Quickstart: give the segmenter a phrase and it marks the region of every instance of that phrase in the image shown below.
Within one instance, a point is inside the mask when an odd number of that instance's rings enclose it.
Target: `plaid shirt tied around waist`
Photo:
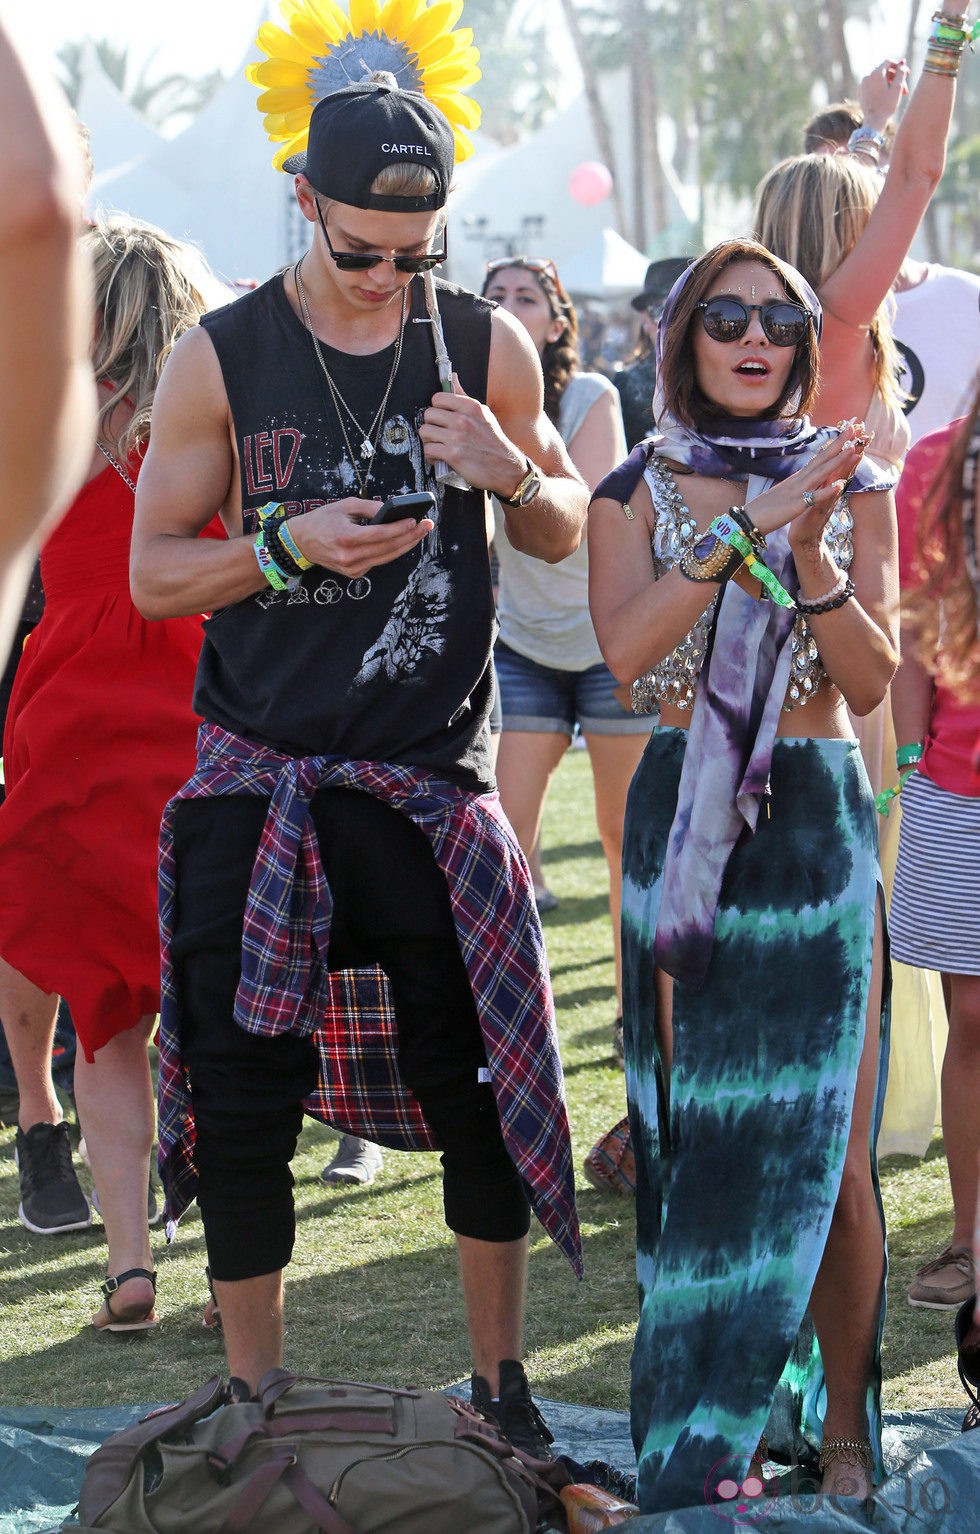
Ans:
[[[168,1237],[195,1195],[194,1128],[188,1080],[180,1052],[179,997],[171,958],[177,884],[172,822],[180,800],[243,793],[270,798],[268,813],[254,865],[244,920],[241,976],[235,1002],[235,1021],[246,1031],[267,1036],[286,1032],[315,1036],[321,1055],[320,1083],[305,1111],[338,1128],[401,1149],[431,1148],[434,1143],[418,1104],[398,1074],[394,1050],[396,1030],[387,984],[380,970],[328,971],[331,901],[310,812],[310,800],[319,788],[344,787],[372,794],[410,817],[426,836],[447,882],[456,931],[479,1017],[506,1148],[523,1180],[534,1213],[580,1277],[583,1266],[569,1131],[546,955],[527,868],[496,795],[467,792],[440,778],[406,767],[326,756],[294,758],[205,723],[199,730],[197,771],[164,810],[160,848],[160,912],[162,955],[159,1096],[160,1171],[166,1195]]]

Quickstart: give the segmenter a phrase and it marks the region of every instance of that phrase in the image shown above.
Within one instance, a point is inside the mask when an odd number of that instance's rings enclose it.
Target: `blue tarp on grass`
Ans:
[[[885,1453],[890,1475],[869,1510],[814,1496],[806,1483],[778,1498],[716,1498],[713,1504],[669,1514],[635,1518],[626,1525],[631,1534],[721,1534],[723,1528],[766,1531],[770,1534],[849,1534],[860,1529],[879,1534],[976,1534],[980,1527],[980,1430],[961,1435],[962,1411],[892,1414],[885,1419]],[[76,1503],[87,1457],[107,1436],[143,1416],[150,1406],[94,1409],[57,1410],[26,1408],[0,1410],[0,1534],[31,1534],[56,1529]],[[635,1468],[627,1413],[540,1400],[540,1405],[556,1436],[556,1449],[582,1463],[598,1458],[626,1471]]]

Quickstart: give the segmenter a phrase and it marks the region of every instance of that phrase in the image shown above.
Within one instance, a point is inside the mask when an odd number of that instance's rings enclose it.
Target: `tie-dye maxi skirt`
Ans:
[[[702,1504],[720,1467],[739,1483],[765,1429],[772,1458],[805,1467],[815,1465],[821,1437],[824,1379],[807,1307],[840,1185],[865,1026],[879,880],[875,809],[859,748],[852,740],[777,739],[771,771],[771,819],[763,811],[755,838],[737,847],[725,872],[707,981],[701,991],[673,985],[673,1058],[668,1089],[658,1046],[653,951],[664,859],[686,742],[684,730],[656,730],[631,785],[624,832],[623,949],[627,1094],[637,1170],[637,1260],[641,1310],[632,1363],[632,1431],[638,1459],[640,1504],[646,1513]],[[868,1417],[877,1475],[883,1474],[880,1439],[880,1346],[885,1290],[868,1389]],[[883,1001],[881,1064],[870,1151],[876,1193],[874,1146],[884,1096],[887,1007]]]

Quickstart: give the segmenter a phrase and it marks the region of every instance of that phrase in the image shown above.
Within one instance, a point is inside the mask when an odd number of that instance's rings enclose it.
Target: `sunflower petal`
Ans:
[[[406,39],[413,48],[417,49],[444,31],[450,31],[461,13],[462,5],[453,0],[436,0],[418,19],[413,22],[410,29],[406,34]]]
[[[478,128],[482,119],[482,112],[479,104],[470,98],[455,92],[434,93],[428,98],[447,118],[455,127],[459,125],[472,129]]]
[[[251,83],[259,88],[274,89],[309,90],[307,81],[309,65],[277,60],[267,60],[247,67],[246,76]]]
[[[423,70],[423,82],[426,95],[431,97],[431,92],[447,89],[460,91],[482,79],[482,72],[477,66],[478,55],[475,50],[466,50],[465,63],[457,59]]]
[[[376,0],[349,0],[349,23],[351,34],[355,36],[361,33],[370,33],[377,29],[379,22],[379,7]]]
[[[392,39],[407,39],[411,26],[426,11],[425,0],[386,0],[379,17],[379,29]]]
[[[256,37],[256,45],[272,59],[288,59],[294,62],[309,64],[309,50],[301,45],[291,33],[285,31],[271,23],[262,23]]]

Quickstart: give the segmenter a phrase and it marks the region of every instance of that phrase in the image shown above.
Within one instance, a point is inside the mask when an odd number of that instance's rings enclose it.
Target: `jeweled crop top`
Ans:
[[[637,713],[653,712],[660,703],[690,710],[693,705],[718,596],[714,597],[695,625],[671,653],[632,684],[632,708]],[[652,497],[655,518],[651,549],[656,580],[677,564],[682,556],[703,534],[682,498],[669,468],[655,453],[648,461],[644,476]],[[825,674],[814,639],[804,616],[798,613],[792,632],[792,663],[784,710],[804,705],[814,696]],[[833,510],[825,528],[824,539],[837,566],[847,572],[853,558],[853,521],[847,501],[841,501]]]

